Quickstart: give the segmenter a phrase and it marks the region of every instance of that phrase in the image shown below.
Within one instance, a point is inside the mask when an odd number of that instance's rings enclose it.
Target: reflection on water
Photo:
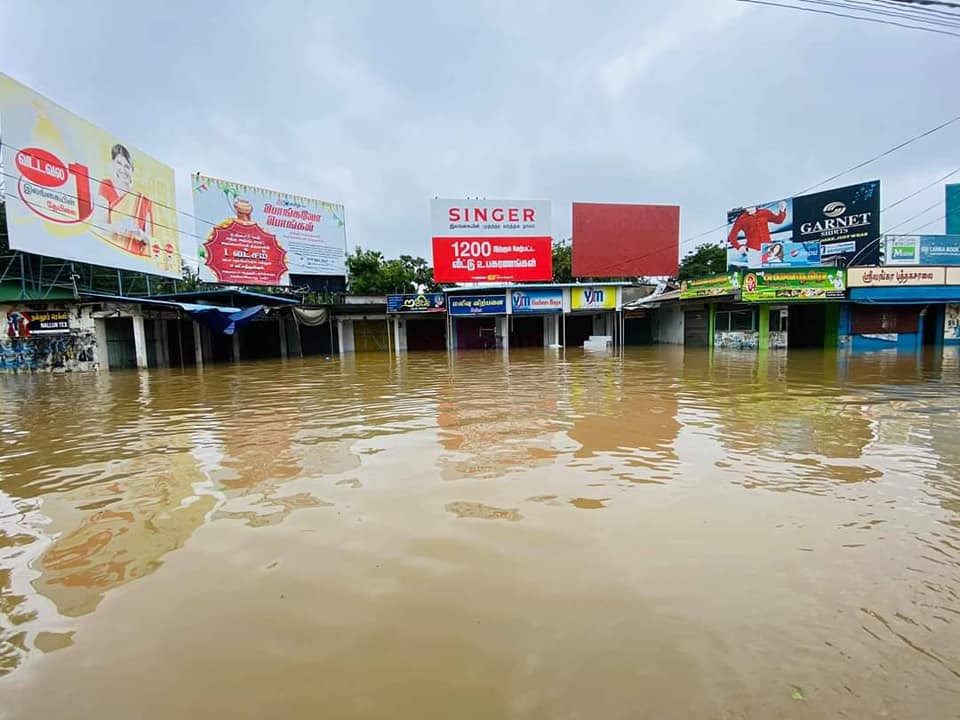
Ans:
[[[960,363],[958,357],[848,356],[818,353],[743,354],[656,348],[609,355],[547,350],[396,357],[378,355],[175,371],[46,377],[0,377],[0,675],[1,717],[52,717],[68,701],[78,717],[192,717],[200,703],[215,716],[411,717],[956,717],[960,701]]]

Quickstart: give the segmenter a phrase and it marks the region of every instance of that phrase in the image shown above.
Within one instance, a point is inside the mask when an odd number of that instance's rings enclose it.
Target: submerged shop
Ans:
[[[917,352],[926,347],[934,348],[960,343],[960,267],[934,266],[888,266],[867,268],[852,268],[848,271],[850,290],[849,302],[842,317],[840,332],[842,346],[856,352],[879,350],[895,350],[901,352]]]
[[[825,268],[799,268],[795,269],[767,269],[743,272],[734,272],[686,281],[680,287],[684,345],[744,349],[827,347],[836,346],[841,302],[845,295],[845,275],[843,269]]]
[[[443,293],[416,293],[403,295],[399,294],[387,296],[386,310],[392,321],[394,340],[394,346],[398,351],[443,350],[447,347],[448,325],[446,298]]]

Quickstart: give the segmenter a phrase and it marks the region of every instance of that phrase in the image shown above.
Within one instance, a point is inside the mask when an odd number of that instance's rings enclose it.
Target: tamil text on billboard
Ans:
[[[876,265],[879,259],[879,180],[732,210],[727,215],[728,267],[761,269],[817,266],[823,264],[858,265]]]
[[[441,313],[446,311],[445,297],[443,293],[420,293],[418,294],[396,294],[387,296],[387,313]]]
[[[642,276],[676,276],[678,269],[680,208],[676,206],[630,204],[579,203],[572,206],[573,235],[572,256],[572,272],[575,277],[635,278]]]
[[[729,272],[708,277],[681,281],[680,288],[680,299],[690,299],[728,295],[739,292],[741,285],[741,277],[739,272]]]
[[[889,235],[884,237],[882,259],[885,265],[935,265],[939,266],[960,265],[960,234],[956,235]]]
[[[612,310],[617,308],[617,288],[613,286],[579,286],[570,288],[571,310]]]
[[[450,295],[448,305],[448,313],[455,316],[476,315],[506,314],[507,309],[506,294],[496,295]]]
[[[511,291],[511,300],[512,312],[516,314],[533,313],[557,313],[563,311],[563,297],[561,289],[524,290],[516,289]]]
[[[787,300],[802,301],[817,301],[844,298],[846,287],[844,270],[835,268],[822,268],[820,269],[763,270],[745,273],[743,280],[742,300],[756,302]]]
[[[343,206],[322,201],[209,177],[197,174],[193,176],[193,194],[197,233],[201,243],[200,279],[213,282],[242,285],[290,285],[290,275],[345,275],[345,227]]]
[[[69,320],[69,311],[56,311],[11,310],[6,313],[5,333],[8,338],[22,338],[39,335],[47,335],[66,334],[70,333]]]
[[[2,133],[9,243],[11,248],[40,255],[177,278],[182,277],[173,170],[127,142],[100,129],[12,79],[0,73],[0,122]]]
[[[542,281],[552,280],[552,251],[550,201],[474,200],[435,199],[431,203],[431,215],[434,279],[443,283],[470,282]]]

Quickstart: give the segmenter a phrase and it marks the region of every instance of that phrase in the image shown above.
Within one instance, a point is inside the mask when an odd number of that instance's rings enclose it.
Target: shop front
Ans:
[[[570,296],[570,315],[563,318],[563,345],[567,347],[581,347],[592,337],[608,337],[613,345],[619,344],[622,334],[621,297],[622,286],[613,285],[596,285],[594,286],[574,286],[569,288]]]
[[[510,306],[512,311],[509,320],[509,346],[513,348],[550,346],[559,344],[560,328],[560,321],[563,310],[563,293],[562,288],[536,289],[515,288],[510,291]]]
[[[937,349],[960,342],[960,267],[914,266],[854,268],[849,269],[850,298],[841,319],[840,335],[842,345],[854,352],[886,350],[908,353],[918,352],[926,348]]]
[[[398,351],[441,351],[447,349],[447,327],[446,298],[443,293],[420,293],[414,294],[387,296],[387,313],[391,317],[394,337],[394,345]]]
[[[451,328],[450,345],[453,349],[496,349],[509,347],[508,309],[506,292],[486,294],[471,294],[447,293],[447,302]]]

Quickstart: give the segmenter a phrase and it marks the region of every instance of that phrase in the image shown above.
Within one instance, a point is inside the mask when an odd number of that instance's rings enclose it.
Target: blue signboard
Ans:
[[[431,313],[442,312],[446,311],[445,297],[443,293],[420,293],[422,294],[387,295],[387,313]]]
[[[512,291],[512,313],[535,313],[540,314],[563,312],[563,301],[562,290],[558,289],[540,290],[525,290],[517,289]]]
[[[960,234],[960,184],[949,184],[945,186],[946,200],[946,233],[949,235],[956,235]]]
[[[450,315],[457,316],[506,314],[507,307],[505,294],[496,295],[450,295],[448,311]]]
[[[892,235],[885,238],[884,263],[888,265],[917,265],[956,266],[960,265],[960,235]]]
[[[761,247],[761,267],[800,267],[819,266],[821,261],[821,248],[820,243],[807,243],[786,240],[768,243],[763,243]]]

